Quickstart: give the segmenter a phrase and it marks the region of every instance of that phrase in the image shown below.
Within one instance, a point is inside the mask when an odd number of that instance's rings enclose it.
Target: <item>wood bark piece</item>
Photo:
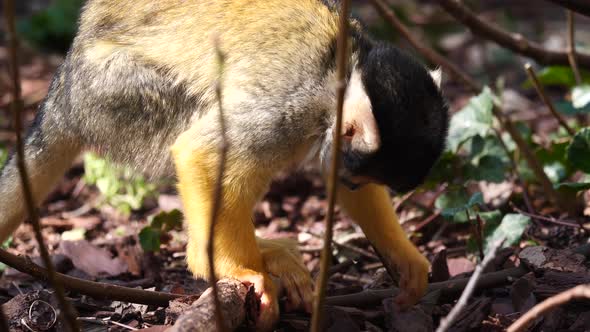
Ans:
[[[586,267],[584,266],[585,256],[574,251],[566,249],[564,250],[554,249],[542,246],[536,246],[532,247],[525,247],[519,254],[520,260],[529,268],[536,271],[544,271],[549,270],[569,272],[580,273],[586,273],[587,271]]]
[[[232,331],[245,323],[246,325],[253,326],[259,312],[260,302],[254,291],[254,287],[248,287],[238,280],[232,279],[222,279],[217,282],[218,296],[226,331]],[[185,313],[180,316],[169,332],[199,332],[218,331],[216,323],[214,297],[212,288],[208,288],[190,307]]]

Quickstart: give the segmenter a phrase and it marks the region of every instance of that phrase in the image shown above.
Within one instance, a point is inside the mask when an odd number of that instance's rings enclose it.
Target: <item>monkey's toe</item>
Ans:
[[[291,240],[259,240],[259,244],[267,272],[272,275],[278,278],[288,298],[285,309],[289,311],[301,309],[311,313],[313,298],[313,283],[309,272],[303,263],[301,256],[296,248],[296,243]]]

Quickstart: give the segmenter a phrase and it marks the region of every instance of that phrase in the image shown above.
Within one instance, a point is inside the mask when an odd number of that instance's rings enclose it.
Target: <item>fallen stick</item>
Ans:
[[[66,289],[90,296],[97,299],[105,299],[167,307],[169,301],[183,296],[174,294],[123,287],[110,284],[89,281],[69,276],[55,272],[55,279],[59,282],[63,284]],[[14,255],[4,250],[0,250],[0,262],[1,262],[19,271],[27,274],[44,281],[48,280],[48,273],[46,269],[35,264],[28,257],[24,258]]]
[[[458,317],[468,304],[469,299],[473,293],[482,275],[483,270],[490,264],[495,257],[498,250],[506,240],[504,238],[495,243],[488,254],[476,268],[465,287],[465,288],[456,304],[445,318],[441,318],[440,324],[436,331],[437,332],[446,332],[451,327]]]
[[[399,293],[399,289],[394,288],[379,290],[368,290],[357,293],[337,296],[327,297],[325,304],[328,305],[363,307],[369,306],[381,303],[384,299],[392,297]],[[510,278],[515,279],[521,277],[529,271],[523,267],[517,267],[495,272],[483,274],[477,283],[475,287],[477,289],[494,287],[508,282]],[[462,293],[470,278],[462,278],[460,279],[450,280],[442,282],[432,283],[429,285],[428,292],[440,290],[443,296],[455,296]]]
[[[228,331],[233,331],[246,322],[251,328],[259,312],[260,302],[255,293],[253,287],[247,287],[240,281],[233,279],[222,279],[217,282],[217,292],[219,308],[222,314],[224,326]],[[214,294],[211,286],[196,300],[186,312],[180,316],[169,332],[189,332],[212,331],[218,331],[215,315],[215,309]]]
[[[580,285],[565,291],[552,297],[548,298],[542,302],[536,305],[530,310],[528,311],[512,324],[507,330],[507,332],[516,332],[526,330],[528,326],[540,316],[551,310],[552,310],[561,305],[576,299],[590,299],[590,285],[586,284],[587,285]]]

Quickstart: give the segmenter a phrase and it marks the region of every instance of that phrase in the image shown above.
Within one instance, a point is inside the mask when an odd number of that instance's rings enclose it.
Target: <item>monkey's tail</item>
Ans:
[[[59,103],[54,103],[55,99],[50,95],[41,107],[25,140],[24,153],[27,170],[35,204],[39,205],[63,175],[81,150],[80,143],[72,139],[70,135],[57,125],[56,121],[52,121],[55,110],[48,109]],[[28,214],[16,162],[14,152],[0,171],[0,243],[5,241],[25,218]]]

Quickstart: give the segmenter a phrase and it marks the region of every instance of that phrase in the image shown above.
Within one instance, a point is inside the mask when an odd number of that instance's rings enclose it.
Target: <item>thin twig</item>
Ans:
[[[514,332],[523,331],[538,317],[559,306],[576,299],[590,299],[590,284],[586,284],[584,285],[579,285],[549,298],[538,304],[528,311],[512,324],[508,327],[507,332]]]
[[[475,13],[465,6],[458,0],[438,0],[438,3],[451,15],[470,29],[476,35],[494,41],[499,45],[512,51],[531,58],[542,64],[549,65],[569,65],[568,52],[564,51],[557,51],[545,49],[540,45],[528,40],[519,34],[513,34],[504,30],[497,26],[480,19]],[[590,54],[578,54],[578,58],[580,65],[590,68]]]
[[[476,235],[476,239],[479,253],[480,257],[480,260],[483,260],[485,256],[484,252],[483,239],[483,222],[479,214],[476,213],[475,229]]]
[[[590,3],[586,0],[547,0],[561,6],[569,9],[583,15],[590,17]]]
[[[546,217],[538,214],[525,212],[514,205],[514,204],[510,203],[511,207],[517,212],[526,216],[528,216],[532,218],[545,221],[559,225],[570,227],[579,228],[583,228],[583,226],[578,223],[565,221],[556,219],[551,217]]]
[[[325,222],[324,245],[321,256],[320,273],[316,283],[316,292],[314,301],[313,314],[311,320],[311,332],[317,332],[321,331],[322,316],[329,270],[331,262],[331,248],[333,233],[333,226],[334,212],[336,197],[337,177],[340,161],[341,137],[342,118],[344,99],[346,84],[345,80],[349,55],[348,39],[349,37],[349,16],[350,0],[343,0],[341,3],[339,22],[339,30],[337,42],[336,63],[336,75],[337,85],[336,96],[337,100],[335,125],[333,129],[333,138],[332,155],[327,185],[328,195],[328,209]]]
[[[369,0],[379,12],[403,37],[407,39],[414,48],[425,57],[432,62],[437,64],[449,71],[452,75],[467,85],[469,89],[476,93],[481,93],[482,87],[471,77],[461,69],[431,48],[427,47],[415,38],[405,26],[396,16],[386,3],[382,0]],[[544,171],[541,164],[513,123],[509,116],[504,113],[500,104],[494,100],[493,114],[498,120],[503,128],[509,133],[542,186],[545,193],[549,196],[550,200],[560,207],[565,205],[560,196],[554,188]]]
[[[558,113],[549,97],[540,82],[535,72],[530,63],[526,63],[524,67],[531,81],[537,92],[553,116],[559,123],[568,133],[572,138],[575,134],[575,131],[570,127],[562,116]]]
[[[9,65],[11,73],[12,83],[12,102],[11,107],[14,118],[14,128],[16,136],[16,162],[19,173],[25,203],[38,245],[42,260],[47,269],[49,282],[55,290],[55,294],[59,304],[63,311],[63,316],[66,325],[70,331],[79,331],[79,326],[74,309],[66,299],[63,285],[55,278],[55,270],[47,249],[45,245],[40,225],[38,213],[33,196],[26,166],[25,161],[23,140],[21,134],[21,113],[23,110],[22,105],[20,79],[17,50],[18,46],[18,42],[15,30],[15,16],[14,0],[4,0],[4,17],[6,28],[6,37],[9,48]]]
[[[326,305],[361,307],[370,307],[377,304],[381,304],[384,299],[390,298],[396,295],[401,291],[397,288],[375,290],[371,289],[365,290],[361,292],[351,294],[328,297],[326,300]],[[485,273],[480,277],[476,285],[477,289],[484,289],[496,287],[513,281],[529,272],[527,268],[521,267],[507,269],[495,272]],[[437,282],[431,283],[428,287],[428,293],[436,291],[440,291],[445,298],[455,296],[459,296],[469,282],[470,278],[462,278],[458,279],[453,279],[442,282]]]
[[[432,214],[421,222],[415,226],[410,228],[411,231],[413,232],[417,232],[429,224],[440,216],[442,212],[441,210],[438,210]]]
[[[577,63],[576,54],[575,43],[574,14],[571,10],[567,10],[567,19],[568,41],[568,59],[574,75],[576,82],[578,85],[582,83],[582,77]]]
[[[108,323],[124,328],[133,331],[138,331],[138,329],[125,324],[120,323],[112,320],[109,320]]]
[[[410,44],[430,61],[434,64],[438,64],[445,68],[451,75],[468,86],[472,91],[481,91],[481,86],[476,81],[447,59],[433,50],[425,46],[413,36],[409,30],[397,17],[387,4],[382,0],[369,0],[386,21],[388,21]]]
[[[125,287],[110,284],[90,281],[69,276],[59,273],[55,273],[55,279],[71,291],[90,296],[96,299],[106,299],[127,302],[168,307],[168,302],[183,296],[180,295]],[[47,270],[33,263],[28,257],[24,258],[14,255],[4,250],[0,249],[0,262],[30,276],[45,281],[49,279]]]
[[[224,55],[219,46],[219,40],[215,39],[215,48],[218,62],[219,74],[215,89],[216,97],[219,107],[218,118],[220,130],[221,143],[219,149],[219,162],[217,178],[213,194],[213,201],[210,219],[210,226],[208,236],[207,251],[209,267],[209,277],[213,294],[213,299],[215,306],[215,314],[217,330],[221,332],[226,330],[221,309],[221,304],[219,298],[219,294],[217,282],[217,278],[214,265],[214,242],[215,226],[221,204],[223,192],[223,181],[228,145],[225,121],[223,112],[222,97],[222,82],[224,66]]]
[[[505,240],[505,238],[495,242],[485,258],[476,268],[459,299],[456,304],[446,317],[442,318],[439,326],[435,332],[445,332],[451,327],[457,317],[466,306],[468,301],[475,289],[479,279],[485,269],[494,258],[499,247],[501,247]]]

